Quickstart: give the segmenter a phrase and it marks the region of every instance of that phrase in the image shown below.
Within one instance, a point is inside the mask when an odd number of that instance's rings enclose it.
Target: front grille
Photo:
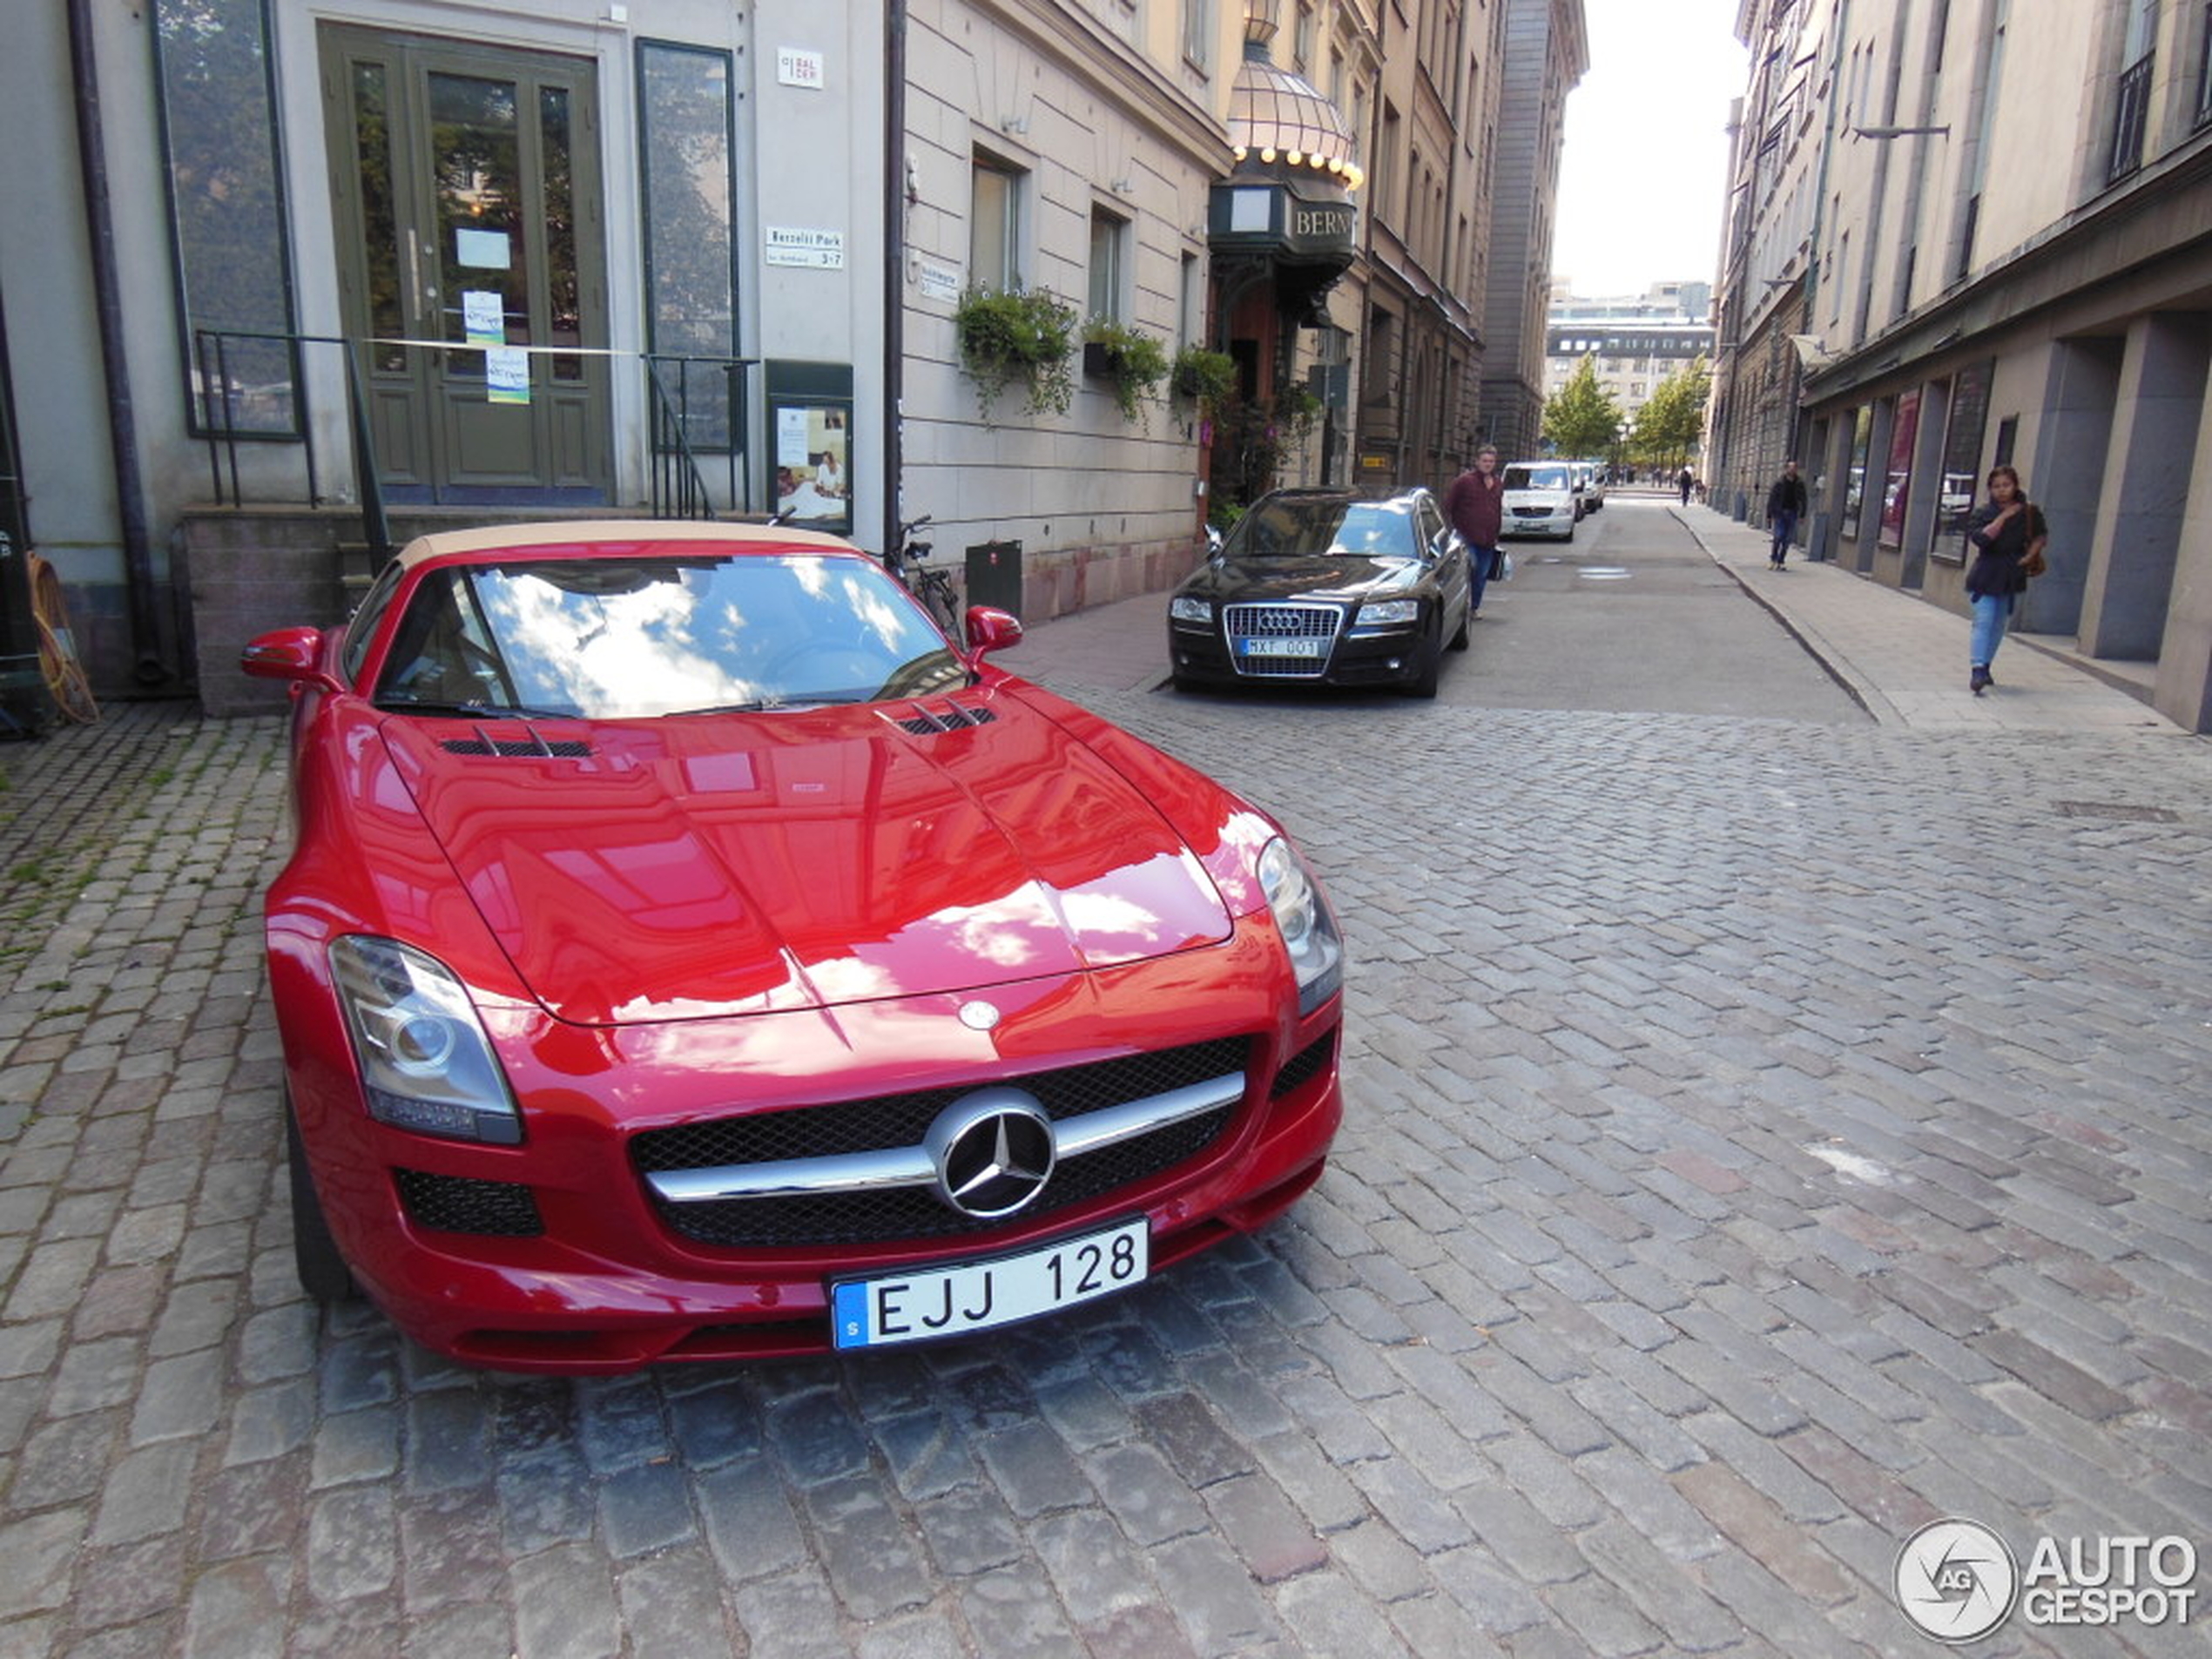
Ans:
[[[482,1236],[531,1237],[543,1233],[543,1225],[530,1189],[522,1184],[398,1169],[394,1171],[399,1193],[410,1220],[425,1229]]]
[[[1296,603],[1260,604],[1232,604],[1223,607],[1223,625],[1234,665],[1242,675],[1272,678],[1318,678],[1325,674],[1343,616],[1340,607],[1323,604]],[[1312,649],[1313,655],[1293,655],[1294,650]]]
[[[920,1145],[929,1126],[946,1108],[980,1085],[963,1085],[700,1122],[641,1133],[631,1141],[631,1161],[640,1175],[902,1149]],[[992,1224],[951,1211],[923,1188],[679,1203],[664,1202],[648,1185],[647,1195],[671,1230],[698,1243],[725,1246],[794,1246],[885,1241],[974,1231]],[[1030,1092],[1055,1123],[1243,1071],[1250,1060],[1250,1040],[1234,1037],[1001,1080]],[[1224,1109],[1060,1162],[1042,1198],[1024,1216],[1047,1214],[1157,1174],[1212,1145],[1234,1115]]]

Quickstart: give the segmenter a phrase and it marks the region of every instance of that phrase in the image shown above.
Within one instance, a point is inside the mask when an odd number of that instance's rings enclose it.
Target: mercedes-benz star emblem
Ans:
[[[1015,1214],[1034,1200],[1048,1182],[1055,1163],[1056,1149],[1050,1121],[1039,1101],[1024,1090],[1007,1086],[994,1086],[975,1091],[956,1101],[935,1119],[924,1139],[935,1170],[937,1195],[951,1208],[980,1220],[999,1219]]]

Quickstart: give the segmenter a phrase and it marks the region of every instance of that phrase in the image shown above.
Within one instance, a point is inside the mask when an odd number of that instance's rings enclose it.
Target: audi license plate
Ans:
[[[833,1344],[839,1349],[877,1347],[953,1336],[1003,1326],[1120,1291],[1145,1279],[1149,1266],[1149,1227],[1142,1217],[1112,1228],[991,1260],[832,1284]]]
[[[1243,637],[1238,641],[1239,654],[1244,657],[1260,657],[1318,658],[1323,655],[1324,640],[1310,637]]]

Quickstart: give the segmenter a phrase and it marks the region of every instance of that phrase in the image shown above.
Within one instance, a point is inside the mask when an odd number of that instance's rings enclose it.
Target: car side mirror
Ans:
[[[250,642],[242,651],[239,666],[249,677],[320,686],[331,691],[343,689],[319,666],[324,631],[310,626],[297,626],[264,633]]]
[[[966,632],[971,660],[978,661],[989,653],[1019,644],[1024,635],[1023,624],[1014,614],[995,607],[982,605],[969,606],[965,617]]]

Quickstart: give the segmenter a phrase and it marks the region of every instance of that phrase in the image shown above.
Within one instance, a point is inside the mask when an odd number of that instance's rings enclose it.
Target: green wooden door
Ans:
[[[606,344],[604,259],[593,63],[328,25],[322,37],[324,92],[336,213],[339,272],[347,334],[362,340],[371,424],[388,491],[396,500],[523,503],[605,502],[612,489],[606,359],[589,353]]]

